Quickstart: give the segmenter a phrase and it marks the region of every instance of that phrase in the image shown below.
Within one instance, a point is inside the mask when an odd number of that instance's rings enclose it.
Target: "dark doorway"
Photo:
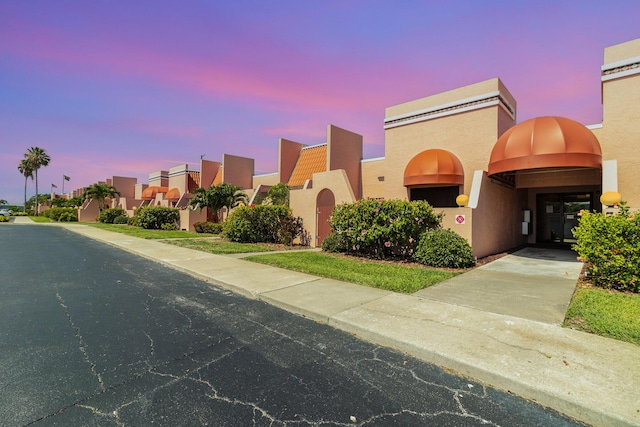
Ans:
[[[577,242],[571,230],[578,225],[580,210],[591,211],[593,208],[593,193],[551,193],[549,194],[538,194],[536,201],[537,210],[536,229],[537,243],[554,244],[569,244]]]

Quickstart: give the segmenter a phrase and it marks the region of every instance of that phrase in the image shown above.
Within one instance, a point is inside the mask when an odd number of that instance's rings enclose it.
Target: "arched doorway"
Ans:
[[[523,216],[522,209],[534,214],[532,218],[528,215],[524,222],[532,222],[531,227],[532,236],[528,243],[569,245],[575,241],[572,230],[578,223],[580,210],[592,210],[598,207],[595,202],[602,190],[602,151],[597,137],[584,125],[563,117],[546,116],[530,119],[507,130],[498,140],[492,150],[488,170],[488,177],[506,186],[521,195],[524,206],[519,206],[511,213],[518,219]]]
[[[335,197],[332,191],[328,189],[324,189],[317,195],[316,208],[317,219],[316,226],[316,247],[320,247],[324,238],[331,233],[329,222],[329,220],[335,206]]]

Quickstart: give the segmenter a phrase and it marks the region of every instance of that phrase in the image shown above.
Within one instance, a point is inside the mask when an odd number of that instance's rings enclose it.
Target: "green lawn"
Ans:
[[[51,222],[51,219],[43,216],[31,216],[31,215],[27,217],[33,221],[39,223],[44,223]]]
[[[640,295],[613,292],[603,289],[578,287],[566,314],[565,326],[572,327],[576,329],[640,345]]]
[[[241,243],[230,242],[222,239],[184,239],[170,240],[165,242],[173,245],[215,254],[230,254],[256,252],[264,252],[271,251],[271,249],[257,244]]]
[[[137,227],[134,227],[123,224],[88,223],[84,223],[85,224],[97,228],[125,234],[136,237],[147,239],[166,239],[185,238],[202,237],[202,234],[188,231],[176,231],[154,230],[150,230]]]
[[[282,253],[250,256],[244,259],[252,261],[329,278],[345,281],[402,293],[412,293],[454,276],[456,273],[427,268],[390,263],[381,263],[361,259],[331,256],[325,253],[305,251],[293,251]]]

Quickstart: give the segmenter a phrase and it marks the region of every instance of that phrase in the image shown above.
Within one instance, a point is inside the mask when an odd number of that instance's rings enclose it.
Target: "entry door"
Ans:
[[[576,240],[573,235],[572,229],[578,225],[580,211],[584,209],[588,211],[592,209],[592,193],[574,193],[562,194],[554,193],[552,194],[538,194],[537,199],[537,218],[536,222],[537,238],[537,243],[554,243],[558,244],[575,243]]]
[[[576,241],[571,230],[578,226],[579,214],[581,210],[590,211],[591,209],[591,199],[590,194],[583,194],[579,195],[563,195],[563,243],[575,243]]]
[[[325,189],[318,194],[316,205],[317,223],[316,247],[320,247],[324,239],[331,231],[329,223],[329,220],[335,206],[335,197],[331,190]]]

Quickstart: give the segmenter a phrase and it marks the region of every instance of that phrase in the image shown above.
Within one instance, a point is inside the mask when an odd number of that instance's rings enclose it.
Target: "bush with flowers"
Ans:
[[[287,245],[292,245],[294,240],[303,233],[303,225],[301,217],[293,217],[290,207],[282,205],[255,205],[250,206],[241,206],[233,210],[227,222],[223,232],[225,237],[232,241],[248,243],[281,243]]]
[[[411,259],[412,255],[423,232],[440,227],[442,213],[436,213],[426,201],[378,200],[364,200],[359,202],[338,205],[334,210],[330,222],[332,233],[340,236],[328,238],[341,242],[337,247],[345,252],[360,256],[382,259]]]

